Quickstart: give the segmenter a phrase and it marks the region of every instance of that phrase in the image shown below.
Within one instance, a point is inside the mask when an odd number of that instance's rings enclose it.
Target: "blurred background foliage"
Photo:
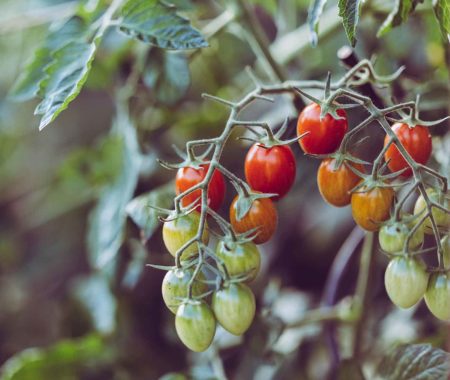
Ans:
[[[295,188],[279,205],[279,229],[274,239],[262,247],[263,267],[255,286],[260,313],[250,331],[242,338],[236,338],[219,329],[214,347],[202,355],[187,352],[176,337],[172,314],[165,309],[159,290],[164,273],[144,266],[147,262],[169,265],[173,262],[163,247],[154,213],[145,208],[146,203],[170,207],[173,174],[156,165],[156,157],[174,161],[172,143],[182,147],[187,139],[215,136],[223,129],[228,110],[201,98],[203,91],[228,99],[237,99],[253,87],[243,68],[249,64],[266,83],[277,79],[256,50],[244,17],[231,20],[240,2],[179,0],[173,2],[207,36],[210,47],[176,53],[148,47],[111,29],[103,39],[83,92],[53,124],[38,133],[38,119],[32,115],[37,102],[14,103],[6,95],[44,37],[50,21],[58,21],[74,12],[79,3],[47,0],[2,0],[0,7],[0,239],[0,365],[4,365],[0,379],[68,379],[155,379],[174,371],[163,379],[215,379],[225,375],[234,379],[323,379],[330,363],[325,336],[317,323],[283,331],[281,324],[295,321],[309,309],[318,306],[333,259],[353,228],[350,210],[328,207],[318,195],[315,177],[318,162],[302,156],[294,146],[299,168]],[[365,1],[357,33],[356,54],[361,58],[377,56],[376,70],[387,75],[403,64],[407,68],[392,90],[398,101],[413,99],[421,93],[423,119],[437,119],[449,113],[449,43],[443,38],[429,1],[420,4],[407,21],[379,38],[377,32],[393,6],[389,0]],[[320,20],[318,47],[312,47],[306,22],[309,4],[307,0],[257,0],[247,2],[266,34],[273,55],[287,79],[323,79],[329,70],[335,78],[345,72],[336,52],[348,42],[334,1],[327,5]],[[429,342],[444,349],[449,330],[420,307],[408,311],[397,310],[388,300],[381,282],[386,259],[377,253],[361,345],[366,362],[364,371],[371,373],[386,350],[397,343]],[[295,121],[298,112],[288,99],[280,97],[272,107],[261,103],[246,111],[245,118],[268,120],[275,126],[289,116]],[[118,88],[124,86],[138,60],[144,67],[130,102],[130,113],[115,105]],[[449,147],[448,123],[432,128],[441,150],[433,164],[449,175],[448,157]],[[225,165],[242,177],[245,144],[231,139],[223,158]],[[338,299],[353,292],[358,266],[358,256],[354,254],[338,289]],[[361,156],[372,159],[383,144],[382,131],[371,131],[371,140],[357,149]],[[359,363],[344,360],[340,370],[342,379],[360,379]],[[348,355],[351,326],[339,325],[338,334],[343,356]],[[216,31],[210,22],[220,15],[227,21]],[[363,116],[355,111],[350,120],[353,124]],[[232,187],[227,188],[227,204],[233,199]],[[288,134],[295,136],[294,121]],[[87,8],[96,2],[84,1]]]

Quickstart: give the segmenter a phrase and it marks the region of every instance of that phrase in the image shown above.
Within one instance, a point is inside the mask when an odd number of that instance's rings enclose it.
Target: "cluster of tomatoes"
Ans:
[[[239,194],[232,202],[229,211],[229,218],[233,233],[220,239],[214,252],[218,270],[225,274],[215,286],[209,303],[209,282],[202,271],[195,273],[195,262],[199,249],[198,243],[192,244],[184,250],[181,256],[182,266],[168,271],[162,285],[163,298],[167,306],[176,316],[175,323],[177,332],[182,342],[193,351],[203,351],[210,345],[214,337],[217,322],[232,334],[241,335],[250,327],[255,314],[255,298],[247,283],[256,277],[260,266],[260,254],[256,245],[267,242],[275,232],[277,221],[277,212],[274,202],[286,195],[295,181],[296,165],[293,153],[289,146],[270,139],[255,143],[249,150],[245,160],[245,178],[253,194],[266,193],[272,196],[254,196],[245,215],[239,215],[237,202],[250,194]],[[424,295],[428,306],[433,314],[442,319],[450,319],[450,277],[447,272],[437,272],[428,277],[424,263],[409,251],[421,246],[425,233],[431,231],[429,217],[421,226],[415,227],[418,217],[424,212],[426,205],[423,197],[417,200],[415,211],[416,216],[403,216],[399,221],[390,217],[396,193],[391,185],[366,174],[361,160],[337,152],[348,129],[346,110],[338,109],[334,118],[330,113],[321,119],[321,105],[312,103],[301,112],[297,124],[300,148],[307,154],[325,157],[321,163],[317,175],[318,188],[323,198],[332,205],[342,207],[351,204],[353,218],[357,224],[367,231],[380,231],[379,236],[381,249],[394,256],[386,271],[386,289],[393,302],[401,307],[411,307]],[[163,239],[167,249],[174,256],[183,246],[197,235],[200,221],[200,206],[201,188],[186,195],[180,201],[185,208],[195,207],[195,211],[167,219],[163,227]],[[401,143],[415,161],[424,164],[428,161],[431,151],[431,138],[426,127],[397,123],[391,127]],[[206,163],[196,168],[187,166],[179,169],[176,176],[176,193],[180,194],[204,181],[210,165]],[[223,204],[225,193],[225,181],[222,173],[215,169],[209,182],[207,193],[208,207],[216,212]],[[406,178],[413,173],[396,146],[392,144],[385,152],[385,159],[391,172],[397,172]],[[442,210],[434,209],[433,216],[439,228],[449,228],[450,216]],[[432,200],[448,208],[445,196],[430,187],[428,194]],[[203,246],[207,246],[209,239],[209,229],[205,224],[202,239]],[[404,245],[413,227],[415,231],[405,252]],[[390,137],[386,136],[385,144],[389,143]]]

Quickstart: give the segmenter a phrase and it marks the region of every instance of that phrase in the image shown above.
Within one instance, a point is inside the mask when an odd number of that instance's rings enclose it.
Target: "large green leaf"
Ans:
[[[57,117],[79,93],[87,78],[96,49],[96,43],[76,42],[71,42],[58,50],[52,57],[53,61],[45,68],[46,79],[40,82],[40,92],[44,97],[40,104],[36,107],[35,114],[42,115],[39,127],[40,131]]]
[[[91,214],[89,223],[88,242],[91,263],[94,268],[107,270],[113,263],[119,249],[123,241],[124,229],[126,218],[125,208],[132,197],[137,184],[139,173],[143,159],[139,148],[136,131],[127,113],[123,108],[123,106],[119,106],[116,119],[113,124],[112,134],[123,139],[123,148],[121,153],[122,169],[113,185],[105,189],[100,197],[96,207]]]
[[[179,50],[206,47],[207,43],[199,31],[193,28],[190,24],[188,20],[180,16],[176,12],[176,8],[165,3],[155,0],[129,0],[124,6],[121,11],[122,18],[119,26],[121,31],[128,35],[161,48]]]
[[[339,16],[341,16],[343,20],[343,25],[348,38],[352,46],[355,46],[356,42],[356,30],[359,19],[362,1],[363,0],[339,0],[338,6],[339,8]]]
[[[311,39],[312,46],[316,46],[318,41],[318,34],[317,36],[318,30],[319,20],[322,13],[327,0],[312,0],[310,7],[308,11],[308,24],[310,29]]]
[[[103,341],[99,336],[93,335],[81,339],[62,341],[51,347],[47,348],[34,348],[25,350],[17,354],[11,358],[5,363],[0,372],[0,380],[48,380],[52,379],[67,380],[75,380],[79,379],[80,372],[83,368],[87,368],[93,360],[97,363],[103,359],[106,359],[107,351]]]
[[[149,55],[144,74],[144,83],[151,89],[158,101],[164,104],[172,105],[178,101],[184,96],[188,89],[190,84],[190,75],[188,63],[185,55],[181,52],[170,52],[160,49],[152,49]]]
[[[449,0],[436,0],[434,3],[434,8],[435,14],[439,22],[440,27],[443,35],[450,43],[450,4]]]
[[[378,368],[378,378],[385,380],[446,380],[450,374],[450,354],[440,349],[437,349],[428,344],[414,344],[401,346],[395,349],[384,357]]]
[[[160,222],[158,218],[161,214],[150,206],[154,206],[162,208],[170,208],[172,204],[174,195],[175,195],[173,182],[169,182],[169,183],[159,187],[147,193],[141,195],[135,198],[127,205],[126,210],[127,213],[134,222],[142,231],[142,237],[144,240],[148,240],[159,226]]]
[[[73,17],[65,21],[52,26],[46,39],[41,47],[37,49],[33,58],[23,71],[14,85],[9,94],[12,99],[20,101],[31,99],[37,95],[39,91],[41,81],[45,79],[46,75],[44,70],[52,61],[52,56],[57,51],[69,43],[76,41],[81,41],[85,38],[87,30],[87,26],[81,18],[77,17]]]
[[[379,29],[377,35],[378,37],[382,36],[391,30],[392,28],[400,25],[406,21],[411,13],[413,12],[418,3],[424,0],[395,0],[394,6],[392,10],[389,14],[384,22]]]

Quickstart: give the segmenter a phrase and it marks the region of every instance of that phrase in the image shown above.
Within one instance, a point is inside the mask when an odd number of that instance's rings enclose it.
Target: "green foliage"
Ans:
[[[155,209],[150,206],[157,206],[163,208],[168,208],[172,206],[174,194],[174,184],[170,181],[169,183],[159,187],[147,193],[145,193],[135,198],[127,204],[126,211],[127,213],[134,222],[142,231],[142,238],[147,241],[153,234],[159,226],[160,222],[158,218],[161,214]]]
[[[359,20],[362,2],[361,0],[339,0],[338,6],[339,8],[339,14],[342,18],[343,25],[348,38],[352,46],[356,46],[356,30]]]
[[[413,345],[406,345],[398,347],[384,357],[378,368],[378,376],[385,380],[418,380],[420,379],[435,380],[447,379],[450,374],[450,354],[440,349],[437,349],[428,344],[417,344]]]
[[[111,269],[110,265],[114,265],[114,260],[123,240],[125,222],[126,218],[125,209],[133,194],[137,184],[139,173],[143,159],[141,155],[134,126],[126,110],[119,103],[119,110],[111,132],[113,136],[117,136],[123,140],[123,147],[121,155],[122,169],[115,182],[109,187],[103,191],[96,207],[92,212],[89,223],[88,244],[90,255],[90,260],[93,267],[99,269]]]
[[[54,379],[75,380],[79,379],[80,371],[87,368],[90,362],[96,361],[100,361],[108,355],[104,343],[100,337],[96,335],[92,335],[81,339],[62,341],[51,347],[39,349],[36,348],[28,349],[19,353],[7,361],[4,365],[0,375],[0,380],[45,380]]]
[[[186,93],[190,84],[190,73],[187,59],[185,55],[181,53],[169,52],[159,49],[152,49],[147,57],[147,61],[143,76],[144,83],[150,88],[159,102],[168,105],[172,105],[181,99]]]
[[[206,47],[207,43],[200,33],[190,25],[189,21],[176,14],[175,8],[156,0],[129,0],[121,10],[121,14],[122,18],[119,26],[121,31],[130,36],[164,49],[173,49],[178,50],[199,48]]]
[[[384,22],[378,31],[377,36],[380,37],[384,35],[389,32],[392,28],[400,25],[406,21],[411,13],[412,13],[419,2],[423,2],[423,0],[396,0],[393,8]]]
[[[319,20],[325,6],[328,0],[313,0],[310,7],[308,11],[308,24],[310,29],[311,39],[312,46],[316,46],[318,41],[318,37],[317,33],[318,33]]]
[[[444,39],[449,43],[450,37],[450,2],[447,0],[437,0],[434,4],[434,10],[440,26]]]

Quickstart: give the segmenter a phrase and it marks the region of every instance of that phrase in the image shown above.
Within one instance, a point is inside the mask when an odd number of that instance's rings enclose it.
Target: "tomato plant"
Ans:
[[[180,305],[176,314],[175,325],[177,333],[181,341],[192,351],[199,352],[205,351],[212,344],[216,329],[216,321],[213,313],[210,307],[203,301],[192,301],[192,300],[183,303]]]
[[[359,226],[368,231],[376,231],[380,229],[381,223],[389,219],[390,211],[394,197],[394,192],[392,188],[384,187],[375,187],[371,189],[364,188],[359,191],[352,194],[351,199],[352,214],[355,221]]]
[[[361,172],[365,172],[363,166],[359,164],[344,162],[339,168],[335,169],[336,159],[324,159],[320,165],[317,174],[317,182],[320,194],[321,194],[325,201],[336,207],[342,207],[350,204],[351,198],[351,190],[354,189],[361,180],[362,179],[347,166],[351,165]]]
[[[450,215],[443,210],[439,209],[435,207],[432,207],[432,214],[434,218],[436,224],[438,228],[447,229],[450,227]],[[433,188],[427,188],[426,193],[430,201],[435,202],[439,205],[448,208],[450,204],[450,202],[446,194],[437,191]],[[427,204],[423,195],[421,194],[418,198],[415,204],[414,210],[414,214],[420,216],[427,211]],[[425,232],[431,234],[433,233],[432,223],[430,217],[425,218],[424,226]]]
[[[235,335],[242,335],[250,326],[253,320],[255,313],[255,298],[253,293],[247,285],[240,283],[232,283],[225,286],[221,289],[214,292],[212,300],[212,307],[217,320],[226,330]]]
[[[399,141],[410,155],[413,160],[421,164],[426,164],[430,157],[432,149],[432,139],[427,127],[419,125],[412,127],[404,123],[395,123],[392,127],[392,129]],[[393,173],[409,167],[408,163],[405,160],[395,144],[391,144],[385,154],[385,159],[389,168]],[[404,171],[401,175],[405,177],[408,177],[412,175],[412,171],[410,168]],[[386,135],[384,142],[385,147],[389,143],[390,139],[389,135]]]
[[[433,273],[430,277],[427,289],[424,298],[427,306],[430,311],[438,318],[445,321],[450,321],[450,279],[448,273]]]
[[[246,156],[245,163],[245,175],[248,183],[252,189],[264,193],[271,193],[278,194],[271,199],[277,200],[285,196],[292,186],[295,180],[296,170],[295,158],[291,149],[289,146],[278,146],[268,147],[255,143],[249,150]]]
[[[250,231],[256,229],[255,233],[256,237],[252,240],[256,244],[261,244],[267,242],[273,235],[276,229],[278,216],[275,207],[270,199],[266,198],[261,198],[254,201],[245,216],[240,220],[237,219],[237,215],[236,204],[238,200],[237,196],[233,201],[230,207],[230,221],[234,230],[239,233],[245,233]]]
[[[176,194],[180,194],[203,181],[207,173],[210,164],[202,164],[198,169],[190,167],[183,167],[178,170],[175,180],[175,184]],[[223,202],[225,194],[225,184],[223,176],[219,171],[215,170],[209,183],[207,195],[208,199],[208,205],[214,210],[218,210],[221,206]],[[200,204],[201,189],[192,192],[182,198],[182,203],[184,207],[196,203]],[[201,210],[200,205],[196,208],[197,212]]]
[[[252,281],[258,274],[260,267],[260,262],[261,260],[259,251],[256,245],[252,242],[244,242],[242,243],[230,241],[220,241],[217,246],[216,250],[216,254],[219,259],[221,259],[227,270],[230,276],[248,276],[248,281]]]
[[[379,242],[381,249],[388,253],[393,253],[400,252],[403,250],[405,242],[415,226],[414,222],[397,221],[393,221],[382,226],[379,232]],[[423,225],[420,225],[412,235],[409,241],[408,249],[413,250],[423,244],[424,236]]]
[[[391,260],[385,272],[385,286],[388,294],[393,303],[402,308],[407,308],[411,307],[421,300],[424,295],[427,288],[428,280],[428,275],[426,272],[426,265],[421,261],[410,257],[400,256]]]
[[[177,252],[181,248],[197,235],[200,220],[200,216],[198,212],[194,211],[189,214],[178,217],[170,217],[168,221],[164,222],[162,233],[164,244],[171,255],[175,257]],[[182,259],[187,259],[197,253],[198,251],[197,243],[193,243],[185,249],[181,256]],[[209,234],[207,229],[204,229],[202,236],[202,241],[206,244],[209,240]]]
[[[333,153],[339,146],[348,128],[346,111],[342,109],[337,110],[337,114],[341,119],[335,119],[332,115],[328,114],[321,119],[321,109],[320,104],[312,103],[303,109],[299,116],[297,124],[297,135],[300,136],[304,134],[306,135],[298,141],[303,151],[310,154],[326,154]]]

